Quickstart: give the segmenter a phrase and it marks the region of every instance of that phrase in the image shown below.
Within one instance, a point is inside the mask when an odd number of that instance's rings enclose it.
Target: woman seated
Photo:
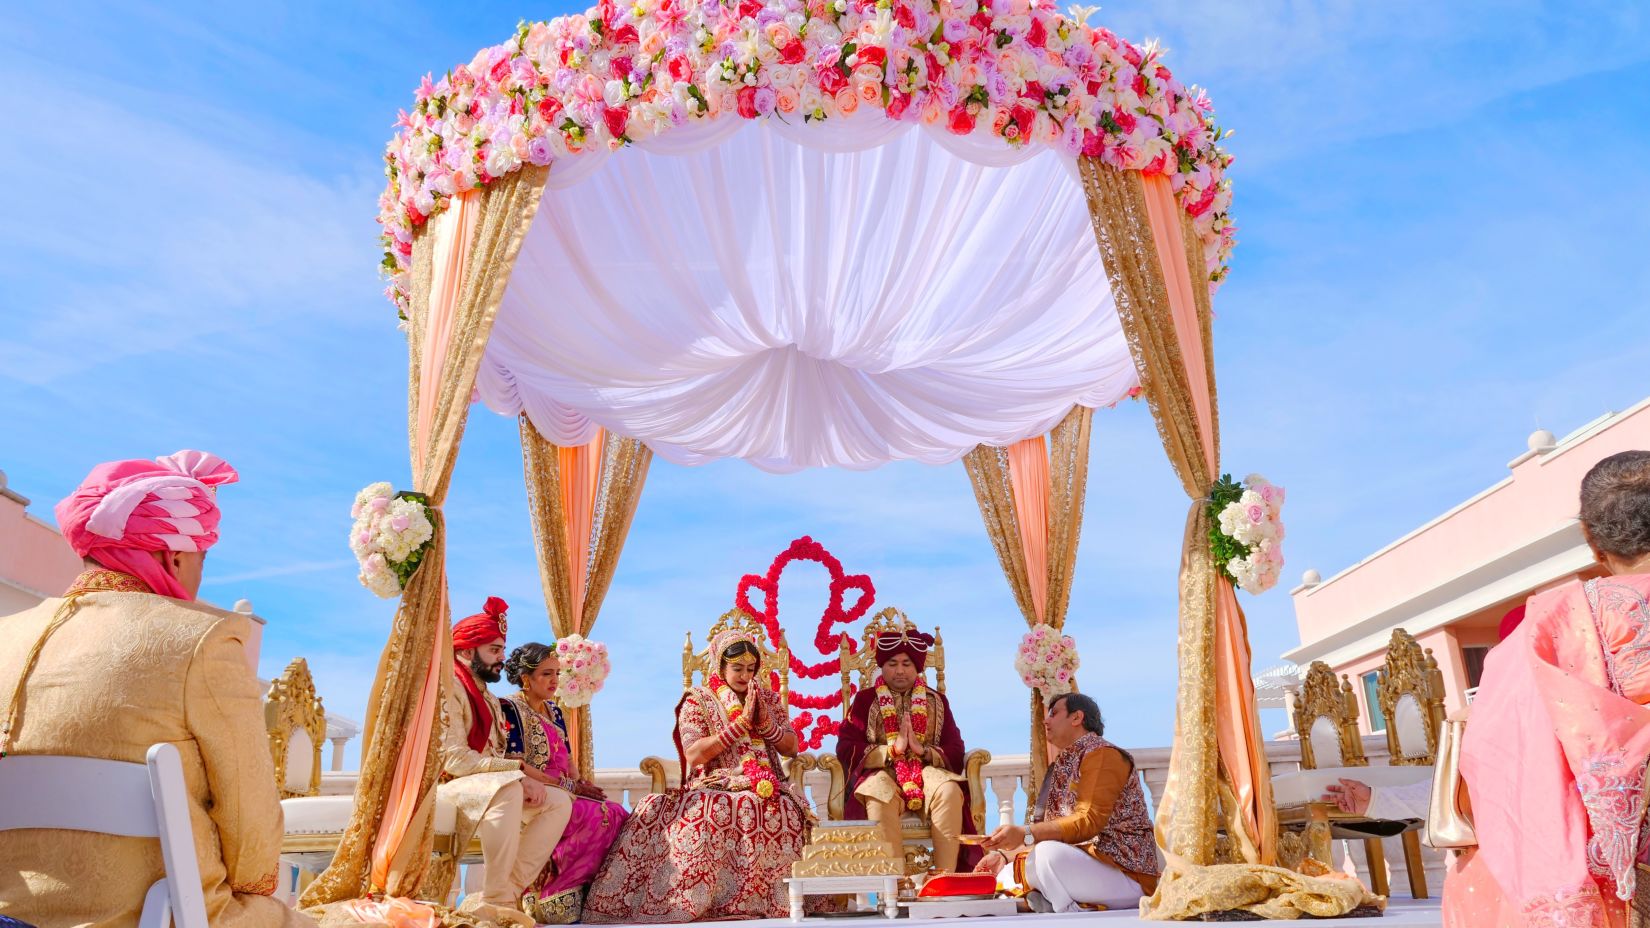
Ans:
[[[519,692],[500,701],[508,731],[508,752],[543,772],[574,796],[571,817],[543,872],[527,889],[522,909],[540,924],[572,924],[579,919],[583,888],[596,872],[629,814],[620,803],[607,801],[602,790],[575,776],[563,716],[554,701],[560,667],[555,647],[535,642],[516,647],[505,663],[505,673]]]
[[[583,918],[590,923],[647,923],[782,917],[788,913],[786,879],[808,838],[814,818],[803,798],[782,778],[780,756],[795,756],[798,740],[775,693],[757,684],[760,651],[750,631],[734,629],[715,636],[708,653],[718,660],[718,672],[686,693],[677,706],[674,736],[683,773],[683,788],[643,798],[630,817],[587,894]]]
[[[1650,451],[1626,451],[1599,461],[1582,480],[1579,509],[1584,535],[1608,577],[1562,584],[1528,599],[1525,621],[1489,654],[1461,745],[1461,773],[1478,845],[1450,862],[1444,893],[1445,926],[1624,926],[1640,874],[1633,864],[1644,852],[1644,775],[1650,751],[1650,563]]]

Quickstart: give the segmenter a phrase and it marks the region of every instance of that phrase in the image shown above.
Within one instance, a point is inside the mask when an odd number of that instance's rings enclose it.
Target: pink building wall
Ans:
[[[1404,628],[1432,651],[1446,682],[1446,704],[1451,710],[1464,704],[1469,681],[1462,648],[1495,645],[1500,618],[1532,593],[1594,570],[1575,515],[1580,478],[1599,460],[1622,450],[1650,448],[1650,402],[1649,398],[1622,413],[1601,417],[1559,441],[1543,431],[1529,437],[1529,450],[1508,463],[1510,473],[1493,486],[1331,578],[1319,582],[1312,570],[1292,594],[1302,645],[1283,656],[1302,666],[1319,659],[1352,679],[1359,696],[1361,724],[1369,733],[1370,713],[1359,676],[1380,666],[1393,628]]]

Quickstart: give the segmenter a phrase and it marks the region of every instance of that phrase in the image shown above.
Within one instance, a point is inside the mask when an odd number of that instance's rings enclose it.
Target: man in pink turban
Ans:
[[[283,826],[259,688],[247,662],[246,645],[253,633],[248,617],[196,602],[205,550],[216,541],[219,516],[213,489],[238,477],[232,467],[208,453],[185,451],[152,461],[136,460],[100,464],[56,510],[64,537],[89,566],[64,595],[0,620],[0,759],[9,754],[87,756],[141,763],[154,743],[173,743],[180,748],[206,910],[213,928],[313,928],[313,922],[275,899]],[[40,829],[10,832],[0,844],[0,914],[39,926],[90,925],[136,928],[147,891],[166,872],[157,841],[88,832]]]

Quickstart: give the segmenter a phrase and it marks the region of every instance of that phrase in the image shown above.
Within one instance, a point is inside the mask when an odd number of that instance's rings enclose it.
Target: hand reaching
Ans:
[[[525,806],[536,807],[544,802],[546,794],[546,787],[536,779],[525,778],[521,781]]]

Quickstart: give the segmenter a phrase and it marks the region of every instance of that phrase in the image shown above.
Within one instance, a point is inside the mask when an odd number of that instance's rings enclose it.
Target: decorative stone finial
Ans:
[[[1301,581],[1303,586],[1316,586],[1322,582],[1320,571],[1310,568],[1303,573]]]
[[[253,604],[247,599],[243,598],[236,601],[233,607],[234,612],[245,615],[253,615]]]
[[[1538,429],[1530,434],[1527,440],[1527,446],[1530,452],[1545,453],[1556,447],[1557,442],[1553,433],[1545,429]]]

